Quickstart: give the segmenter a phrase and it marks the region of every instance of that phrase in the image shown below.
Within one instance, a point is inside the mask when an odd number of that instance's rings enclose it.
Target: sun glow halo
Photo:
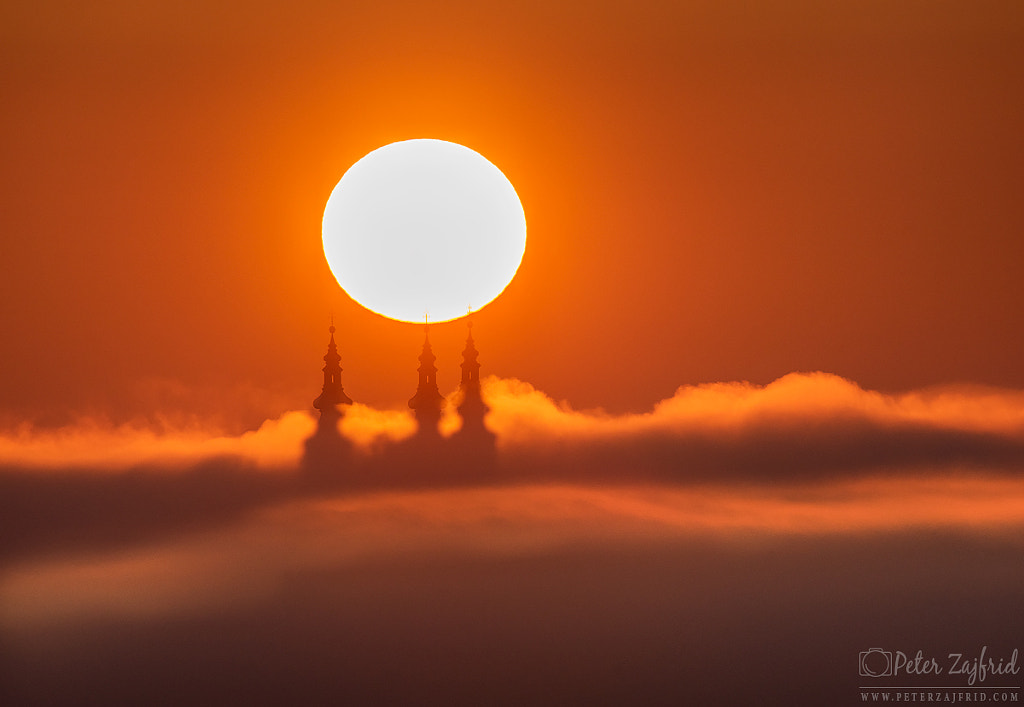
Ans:
[[[522,260],[526,242],[526,223],[522,205],[513,187],[500,170],[480,154],[462,145],[434,139],[418,139],[393,143],[374,150],[355,163],[343,176],[328,199],[323,220],[323,245],[328,264],[341,287],[359,304],[386,317],[401,321],[422,322],[427,314],[431,321],[446,321],[466,315],[468,308],[478,310],[496,298],[512,280]]]

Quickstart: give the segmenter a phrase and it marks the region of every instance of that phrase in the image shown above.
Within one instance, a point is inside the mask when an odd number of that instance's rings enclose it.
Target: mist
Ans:
[[[0,682],[5,704],[169,704],[243,701],[248,704],[522,704],[619,703],[740,705],[767,699],[795,704],[841,704],[858,698],[858,653],[873,647],[911,651],[1011,651],[1023,628],[1017,605],[1024,589],[1021,532],[1024,527],[1024,394],[1009,389],[947,388],[884,396],[831,374],[792,374],[764,387],[739,382],[685,387],[639,416],[577,410],[520,381],[491,378],[483,384],[494,455],[463,441],[452,403],[437,438],[422,438],[407,412],[354,405],[326,429],[305,411],[288,412],[240,435],[194,424],[184,428],[105,425],[92,419],[59,429],[20,427],[0,436]]]

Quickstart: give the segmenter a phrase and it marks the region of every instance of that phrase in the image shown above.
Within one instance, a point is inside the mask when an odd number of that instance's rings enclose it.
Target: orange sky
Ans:
[[[0,7],[0,703],[134,704],[206,702],[408,704],[428,696],[447,704],[758,704],[841,704],[856,698],[858,653],[873,646],[940,655],[984,647],[1001,656],[1019,647],[1024,449],[1024,5],[1017,0],[776,0],[438,2],[15,0]],[[488,157],[518,188],[530,235],[518,277],[474,322],[498,456],[487,477],[443,454],[444,469],[380,441],[408,436],[422,330],[367,312],[341,292],[322,255],[320,221],[329,192],[355,160],[385,143],[422,136],[460,142]],[[343,472],[327,478],[309,439],[332,311],[349,397]],[[441,392],[456,388],[465,326],[457,321],[432,328]]]
[[[0,10],[0,144],[3,250],[0,260],[0,421],[65,422],[73,413],[101,413],[119,421],[155,410],[222,416],[241,429],[309,403],[319,390],[328,315],[337,316],[345,389],[359,403],[400,408],[414,391],[420,329],[379,318],[349,301],[331,277],[320,246],[320,217],[332,186],[355,160],[384,142],[430,136],[465,143],[497,164],[515,185],[526,209],[530,237],[520,273],[504,294],[476,318],[483,373],[519,378],[579,407],[642,413],[684,384],[739,380],[763,384],[792,371],[824,369],[878,390],[967,382],[1024,387],[1021,264],[1024,260],[1024,12],[1018,2],[785,2],[751,10],[747,3],[335,3],[301,0],[291,3],[107,2],[100,10],[68,2],[6,3]],[[455,388],[464,327],[439,324],[433,337],[443,391]]]

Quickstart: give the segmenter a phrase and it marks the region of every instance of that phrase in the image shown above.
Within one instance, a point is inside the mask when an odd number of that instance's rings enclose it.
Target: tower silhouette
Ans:
[[[456,456],[460,464],[468,466],[470,471],[491,468],[495,465],[495,435],[485,426],[484,419],[489,409],[482,397],[480,381],[480,365],[478,361],[478,354],[472,334],[473,321],[467,320],[468,333],[461,366],[460,399],[457,408],[463,424],[452,440],[456,448]]]
[[[446,400],[439,392],[436,380],[437,369],[434,363],[436,359],[432,351],[429,339],[429,325],[424,325],[425,337],[422,351],[418,359],[420,363],[418,370],[418,386],[415,394],[409,401],[409,407],[413,409],[418,425],[417,436],[435,437],[439,436],[438,424],[440,420],[442,411],[446,404]]]
[[[350,405],[354,402],[345,394],[341,381],[340,357],[334,337],[335,330],[333,317],[329,328],[330,336],[327,352],[323,358],[325,364],[322,370],[324,380],[321,393],[313,402],[313,407],[321,412],[315,433],[306,440],[303,467],[308,477],[317,483],[331,482],[335,480],[337,470],[349,462],[351,455],[351,445],[340,433],[338,425],[344,414],[342,407]]]
[[[473,322],[467,320],[467,339],[462,353],[461,374],[456,408],[462,423],[458,431],[450,437],[442,437],[439,426],[447,400],[438,389],[436,360],[429,337],[429,324],[424,327],[424,339],[419,361],[417,390],[408,403],[417,421],[417,431],[412,437],[399,441],[379,441],[370,454],[356,454],[353,446],[339,429],[346,407],[354,403],[345,393],[341,381],[342,372],[332,317],[329,343],[324,358],[322,391],[312,404],[321,414],[315,433],[306,440],[303,464],[306,481],[318,492],[365,484],[463,482],[495,477],[485,472],[497,469],[496,436],[484,423],[489,409],[482,395],[479,356],[473,336]]]
[[[320,411],[321,419],[326,415],[339,414],[338,405],[350,405],[354,402],[345,394],[341,381],[341,373],[340,358],[334,338],[335,329],[332,315],[332,321],[329,328],[330,336],[327,352],[323,358],[326,364],[323,368],[324,380],[322,392],[313,402],[313,406]]]
[[[484,417],[489,410],[481,395],[480,378],[480,365],[478,361],[478,354],[472,334],[473,321],[469,320],[467,324],[468,333],[465,348],[462,353],[463,357],[460,387],[461,399],[458,405],[457,409],[463,421],[462,430],[474,433],[487,430],[484,426]]]

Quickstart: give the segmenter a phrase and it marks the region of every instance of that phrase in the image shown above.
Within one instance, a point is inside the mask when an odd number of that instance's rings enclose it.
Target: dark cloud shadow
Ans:
[[[228,457],[201,462],[185,469],[143,465],[123,472],[81,469],[63,471],[10,468],[0,469],[0,562],[34,556],[60,553],[101,551],[139,545],[186,533],[202,532],[230,523],[251,510],[298,495],[303,490],[295,474],[258,470],[251,464]]]
[[[647,432],[627,437],[599,437],[540,447],[521,445],[506,451],[501,458],[501,472],[508,477],[523,480],[563,479],[569,481],[651,481],[672,482],[739,481],[794,482],[888,472],[901,474],[953,469],[1017,474],[1024,466],[1024,438],[998,433],[908,424],[890,425],[864,419],[841,419],[802,424],[752,426],[739,433],[728,430],[719,434],[699,431]]]
[[[880,425],[868,420],[848,419],[784,427],[762,426],[745,430],[742,434],[656,433],[563,440],[560,444],[520,444],[496,451],[488,437],[415,435],[403,441],[380,445],[371,453],[358,452],[332,425],[321,425],[307,443],[304,458],[296,468],[263,469],[239,458],[216,458],[181,468],[141,465],[120,473],[103,469],[41,470],[8,467],[0,470],[0,561],[51,553],[112,549],[215,528],[259,508],[300,497],[388,490],[415,490],[530,483],[623,484],[650,483],[801,483],[882,474],[909,476],[947,471],[1018,475],[1024,466],[1024,441],[1008,435],[914,425]]]
[[[104,619],[50,628],[23,640],[46,650],[0,648],[7,705],[247,704],[360,705],[627,705],[835,705],[859,703],[858,652],[874,647],[944,656],[950,651],[1004,653],[1018,645],[1024,625],[1017,609],[1024,582],[1019,543],[953,533],[842,538],[772,538],[753,545],[691,540],[647,544],[643,547],[585,546],[515,555],[459,554],[440,549],[419,555],[376,555],[353,565],[291,574],[279,589],[254,605],[169,618]]]

